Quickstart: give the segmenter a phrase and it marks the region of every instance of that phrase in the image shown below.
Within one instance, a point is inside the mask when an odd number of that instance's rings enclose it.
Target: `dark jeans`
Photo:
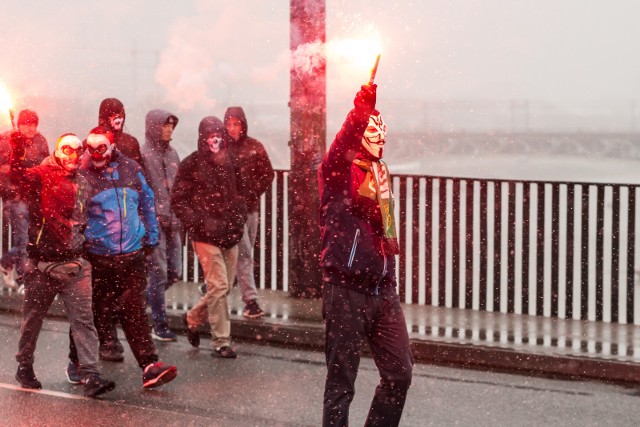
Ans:
[[[94,321],[101,342],[107,342],[111,338],[114,321],[114,316],[119,320],[132,352],[141,368],[159,360],[156,349],[151,337],[151,330],[146,312],[146,305],[145,292],[147,282],[145,258],[142,250],[133,253],[115,256],[105,256],[87,255],[87,259],[91,262],[93,275],[93,305]],[[69,359],[75,360],[75,345],[71,339]]]
[[[349,408],[355,392],[354,386],[359,367],[361,347],[366,338],[381,378],[372,401],[365,426],[398,426],[411,382],[413,362],[406,323],[398,297],[394,290],[389,290],[385,295],[373,296],[325,283],[323,298],[323,317],[325,324],[325,350],[327,369],[324,397],[323,416],[323,426],[348,426]]]

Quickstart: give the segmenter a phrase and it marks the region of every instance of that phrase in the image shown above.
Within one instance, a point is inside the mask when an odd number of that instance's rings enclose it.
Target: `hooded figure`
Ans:
[[[178,117],[165,110],[156,109],[148,112],[145,121],[145,143],[142,149],[143,158],[147,167],[148,181],[155,194],[156,212],[160,225],[165,228],[171,228],[176,227],[178,223],[171,211],[170,200],[170,192],[174,182],[180,160],[176,150],[170,144],[171,139],[163,140],[163,126],[168,122],[173,122],[174,128],[178,123]]]
[[[171,204],[176,214],[189,232],[191,239],[227,249],[237,244],[241,237],[246,216],[246,208],[237,188],[238,170],[222,140],[219,148],[210,136],[215,133],[223,134],[223,124],[218,118],[210,116],[203,118],[199,126],[198,149],[181,162],[171,194]]]
[[[237,244],[243,236],[244,226],[247,216],[244,200],[237,191],[237,170],[228,150],[221,142],[223,131],[222,121],[215,117],[204,117],[199,126],[198,149],[184,160],[180,165],[171,196],[171,203],[176,213],[188,230],[193,242],[193,246],[204,271],[206,292],[184,318],[188,332],[188,340],[192,346],[198,347],[200,341],[198,329],[208,317],[211,326],[213,355],[225,358],[236,358],[236,353],[231,347],[229,309],[227,303],[227,295],[234,280],[238,255]]]
[[[225,140],[229,145],[229,149],[238,165],[240,172],[240,181],[237,185],[247,205],[248,214],[243,236],[238,245],[239,249],[238,266],[238,284],[242,293],[242,299],[245,305],[243,312],[244,317],[254,319],[261,318],[265,314],[258,302],[258,297],[254,273],[254,248],[257,235],[260,203],[260,198],[271,185],[274,175],[272,166],[264,146],[257,140],[247,135],[248,127],[244,112],[241,107],[231,107],[226,110],[224,121],[226,134]]]
[[[178,168],[179,162],[178,152],[170,145],[173,132],[178,123],[178,118],[169,112],[161,109],[154,109],[147,113],[145,123],[145,143],[142,148],[142,153],[146,168],[148,182],[154,193],[156,213],[160,228],[159,244],[147,258],[149,274],[147,296],[155,325],[153,331],[153,338],[162,341],[177,341],[176,335],[169,329],[165,303],[165,290],[182,278],[182,256],[181,225],[171,208],[170,196]]]
[[[226,128],[226,140],[235,157],[238,162],[242,182],[240,184],[242,193],[246,200],[247,206],[249,213],[258,212],[260,196],[267,190],[273,181],[274,171],[267,153],[261,142],[253,138],[248,136],[248,126],[244,111],[241,107],[229,107],[225,113],[224,121]],[[229,123],[232,118],[236,118],[240,121],[241,127],[238,135],[233,135],[229,130]]]
[[[121,101],[115,98],[106,98],[101,103],[99,109],[99,115],[98,122],[99,126],[103,126],[111,130],[114,136],[114,142],[118,150],[125,156],[134,160],[144,168],[144,164],[140,149],[140,145],[137,139],[124,131],[126,116],[124,106]]]

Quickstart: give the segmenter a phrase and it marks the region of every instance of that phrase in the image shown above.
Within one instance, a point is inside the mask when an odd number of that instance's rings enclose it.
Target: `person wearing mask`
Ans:
[[[242,316],[252,319],[263,317],[264,313],[258,302],[258,298],[254,275],[254,246],[257,235],[260,204],[260,198],[270,186],[274,177],[274,171],[267,153],[263,145],[257,140],[248,136],[248,126],[244,111],[241,107],[230,107],[225,111],[224,121],[226,137],[231,152],[240,169],[240,181],[238,185],[246,203],[248,214],[242,238],[238,245],[239,251],[237,281],[242,293],[242,298],[245,305]]]
[[[28,257],[25,267],[25,288],[21,329],[16,359],[19,364],[15,378],[23,388],[40,389],[42,385],[36,376],[33,367],[36,344],[44,319],[55,297],[59,295],[64,303],[78,350],[78,371],[84,385],[84,396],[95,397],[115,389],[115,382],[101,377],[98,365],[98,336],[93,322],[92,305],[91,268],[88,261],[83,258],[83,248],[85,241],[82,231],[86,224],[88,199],[90,190],[89,182],[77,172],[83,148],[80,139],[74,134],[64,134],[57,141],[53,155],[45,158],[40,165],[29,168],[25,168],[26,144],[24,137],[16,132],[11,136],[12,153],[10,164],[10,177],[28,203],[30,214],[27,251]]]
[[[168,328],[165,300],[165,291],[182,277],[182,254],[181,225],[171,208],[170,195],[180,161],[177,151],[171,144],[173,132],[178,123],[178,117],[167,111],[155,108],[147,113],[145,121],[145,143],[142,148],[142,153],[147,172],[147,178],[150,186],[154,192],[156,213],[159,225],[159,243],[147,258],[148,266],[148,281],[147,298],[152,311],[153,327],[153,338],[162,341],[176,341],[178,337]]]
[[[27,205],[16,189],[9,186],[3,197],[4,218],[9,222],[11,229],[11,241],[12,247],[0,257],[0,274],[2,274],[5,285],[12,288],[16,288],[22,284],[24,262],[26,261],[27,231],[29,222]],[[25,109],[19,112],[17,123],[18,132],[23,138],[25,149],[24,167],[29,168],[40,164],[49,154],[48,142],[42,134],[38,132],[39,118],[35,110]],[[4,173],[8,174],[10,154],[11,154],[10,132],[0,137],[0,169],[4,169]]]
[[[116,148],[113,134],[109,128],[100,126],[91,130],[85,142],[89,156],[84,157],[79,171],[88,181],[91,187],[87,209],[88,213],[87,224],[84,234],[86,241],[85,248],[86,258],[91,262],[93,273],[93,308],[94,320],[101,343],[108,339],[116,315],[119,320],[133,354],[143,372],[143,388],[157,387],[174,379],[178,373],[176,367],[160,361],[152,339],[146,311],[145,291],[147,283],[145,253],[151,252],[158,242],[158,228],[155,212],[153,192],[146,182],[141,166],[136,162],[122,155]],[[70,383],[79,383],[77,351],[75,345],[75,334],[70,335],[70,360],[67,370],[67,377]]]
[[[145,168],[138,140],[135,137],[124,131],[126,119],[126,112],[123,104],[118,98],[106,98],[101,101],[99,108],[98,126],[103,126],[111,130],[114,136],[114,142],[117,150],[125,156],[137,162],[144,170]]]
[[[321,267],[323,275],[323,294],[322,313],[325,326],[325,352],[327,371],[324,394],[323,426],[344,426],[349,424],[349,408],[355,393],[354,386],[358,370],[362,343],[366,339],[379,372],[380,382],[376,389],[365,425],[370,426],[398,426],[411,382],[413,363],[406,323],[396,290],[395,257],[399,252],[395,226],[391,180],[387,166],[382,160],[386,136],[386,126],[379,112],[375,109],[377,85],[363,85],[355,97],[354,106],[321,162],[318,172],[320,199],[321,245]]]
[[[181,162],[171,194],[171,203],[177,215],[188,231],[192,241],[194,250],[204,271],[206,293],[184,317],[184,322],[187,327],[188,339],[192,346],[198,347],[200,342],[198,328],[208,320],[211,328],[212,336],[212,355],[225,358],[236,358],[236,353],[231,346],[229,308],[227,302],[227,295],[235,277],[238,252],[237,245],[243,235],[246,218],[246,206],[237,189],[238,171],[235,164],[223,142],[223,123],[216,117],[211,116],[203,118],[200,124],[197,150]]]
[[[144,174],[144,164],[141,153],[139,141],[135,137],[124,131],[126,119],[126,112],[123,104],[118,98],[105,98],[100,103],[98,115],[98,126],[103,126],[110,130],[114,137],[114,142],[117,150],[123,155],[137,162],[142,168]],[[122,362],[124,359],[124,348],[118,338],[116,324],[113,324],[109,336],[101,336],[101,342],[99,355],[100,359],[113,362]]]

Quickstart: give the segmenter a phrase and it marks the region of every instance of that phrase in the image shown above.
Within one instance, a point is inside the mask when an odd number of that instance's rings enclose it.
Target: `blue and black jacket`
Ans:
[[[158,243],[158,223],[156,218],[153,191],[145,180],[141,166],[115,150],[110,163],[102,168],[94,167],[89,158],[85,157],[80,168],[82,174],[90,183],[91,193],[88,205],[88,214],[87,225],[84,233],[86,240],[85,249],[89,254],[110,256],[131,253],[146,247],[155,247]]]

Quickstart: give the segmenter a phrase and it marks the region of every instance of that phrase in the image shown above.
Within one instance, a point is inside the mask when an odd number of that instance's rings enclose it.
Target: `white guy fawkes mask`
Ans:
[[[119,114],[111,117],[110,116],[109,123],[112,129],[116,131],[120,131],[122,129],[124,122],[124,117]]]
[[[90,134],[87,138],[87,149],[91,157],[91,161],[96,168],[102,168],[111,160],[114,144],[103,134]]]
[[[57,140],[56,147],[53,153],[59,164],[67,171],[72,172],[78,168],[80,163],[80,158],[84,150],[80,139],[74,134],[64,134]]]
[[[362,144],[365,150],[377,159],[381,159],[383,155],[383,151],[386,135],[386,125],[381,115],[379,113],[370,115],[368,124],[362,138]]]
[[[215,135],[217,134],[211,134],[207,139],[207,143],[212,153],[217,153],[220,151],[222,143],[222,137],[218,136]]]

